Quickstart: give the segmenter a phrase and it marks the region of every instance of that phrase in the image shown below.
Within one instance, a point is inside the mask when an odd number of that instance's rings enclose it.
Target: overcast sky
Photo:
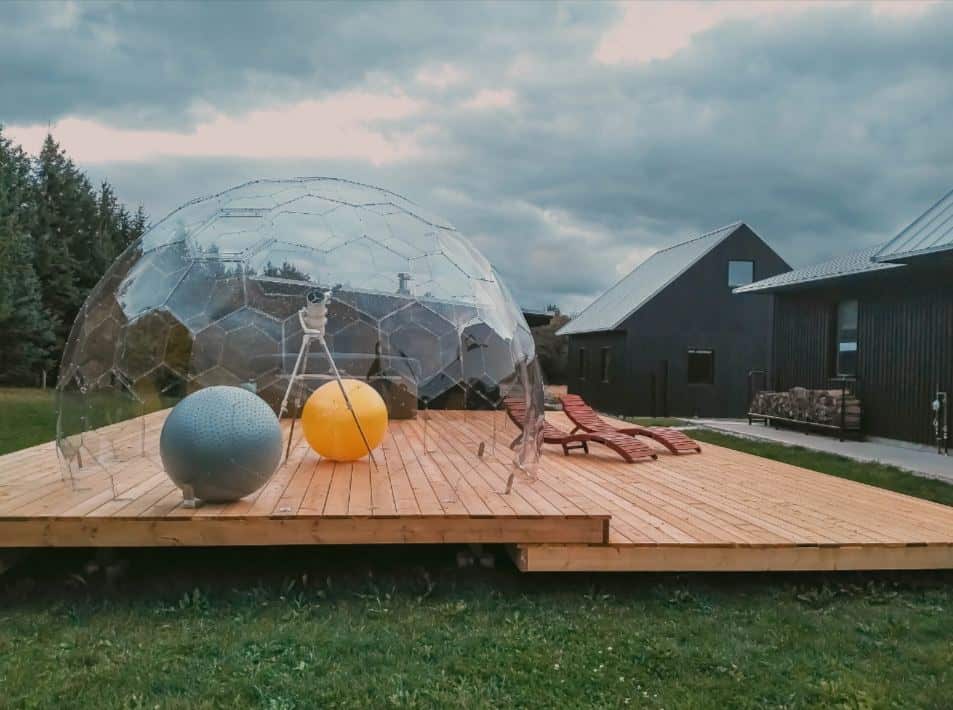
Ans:
[[[49,124],[60,143],[95,180],[107,176],[127,203],[142,203],[155,221],[186,200],[259,177],[330,175],[359,180],[397,191],[452,222],[494,262],[525,307],[555,302],[570,312],[578,310],[654,250],[741,218],[794,266],[888,239],[953,186],[953,3],[696,3],[308,4],[307,3],[5,4],[0,25],[0,120],[9,136],[36,152]]]

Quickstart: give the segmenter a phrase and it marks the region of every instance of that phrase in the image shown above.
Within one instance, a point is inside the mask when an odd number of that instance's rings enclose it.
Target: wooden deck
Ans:
[[[394,543],[507,543],[519,568],[525,571],[668,570],[722,571],[953,568],[953,508],[940,505],[710,445],[699,455],[674,456],[659,447],[658,461],[626,465],[605,448],[593,444],[590,455],[563,456],[557,447],[547,447],[536,481],[518,479],[509,495],[503,491],[511,468],[507,444],[517,432],[501,412],[431,412],[428,419],[394,421],[373,465],[366,461],[345,465],[320,459],[299,440],[289,460],[260,492],[234,503],[184,509],[181,496],[162,471],[156,448],[164,411],[145,418],[147,455],[128,462],[113,478],[99,472],[71,483],[62,479],[52,443],[0,457],[0,547],[87,546],[177,546]],[[569,428],[561,413],[549,415],[555,424]]]

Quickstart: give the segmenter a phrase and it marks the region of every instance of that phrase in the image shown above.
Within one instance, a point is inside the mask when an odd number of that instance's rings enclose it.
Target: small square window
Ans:
[[[697,385],[710,385],[714,383],[714,354],[713,350],[707,349],[688,349],[687,380],[688,384]]]
[[[601,350],[601,382],[608,383],[610,378],[611,356],[611,351],[609,347],[603,347]]]
[[[731,260],[728,264],[728,284],[730,288],[742,286],[752,283],[754,280],[754,261]]]

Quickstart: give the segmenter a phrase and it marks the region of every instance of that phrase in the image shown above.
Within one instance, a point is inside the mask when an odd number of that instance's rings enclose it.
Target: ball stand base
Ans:
[[[196,497],[195,498],[193,486],[184,486],[181,488],[183,495],[183,507],[187,509],[193,509],[201,507],[204,502]]]

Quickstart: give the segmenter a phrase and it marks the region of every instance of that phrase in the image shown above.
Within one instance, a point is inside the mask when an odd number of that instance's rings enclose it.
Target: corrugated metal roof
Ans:
[[[872,258],[876,261],[888,261],[953,249],[953,189],[925,212],[878,251]]]
[[[743,222],[735,222],[692,239],[655,252],[559,330],[556,335],[564,335],[613,330],[712,249],[742,226]]]
[[[777,290],[846,276],[901,267],[901,264],[879,263],[871,260],[872,256],[882,249],[884,245],[878,245],[873,247],[850,253],[831,260],[787,272],[734,289],[736,294]]]

